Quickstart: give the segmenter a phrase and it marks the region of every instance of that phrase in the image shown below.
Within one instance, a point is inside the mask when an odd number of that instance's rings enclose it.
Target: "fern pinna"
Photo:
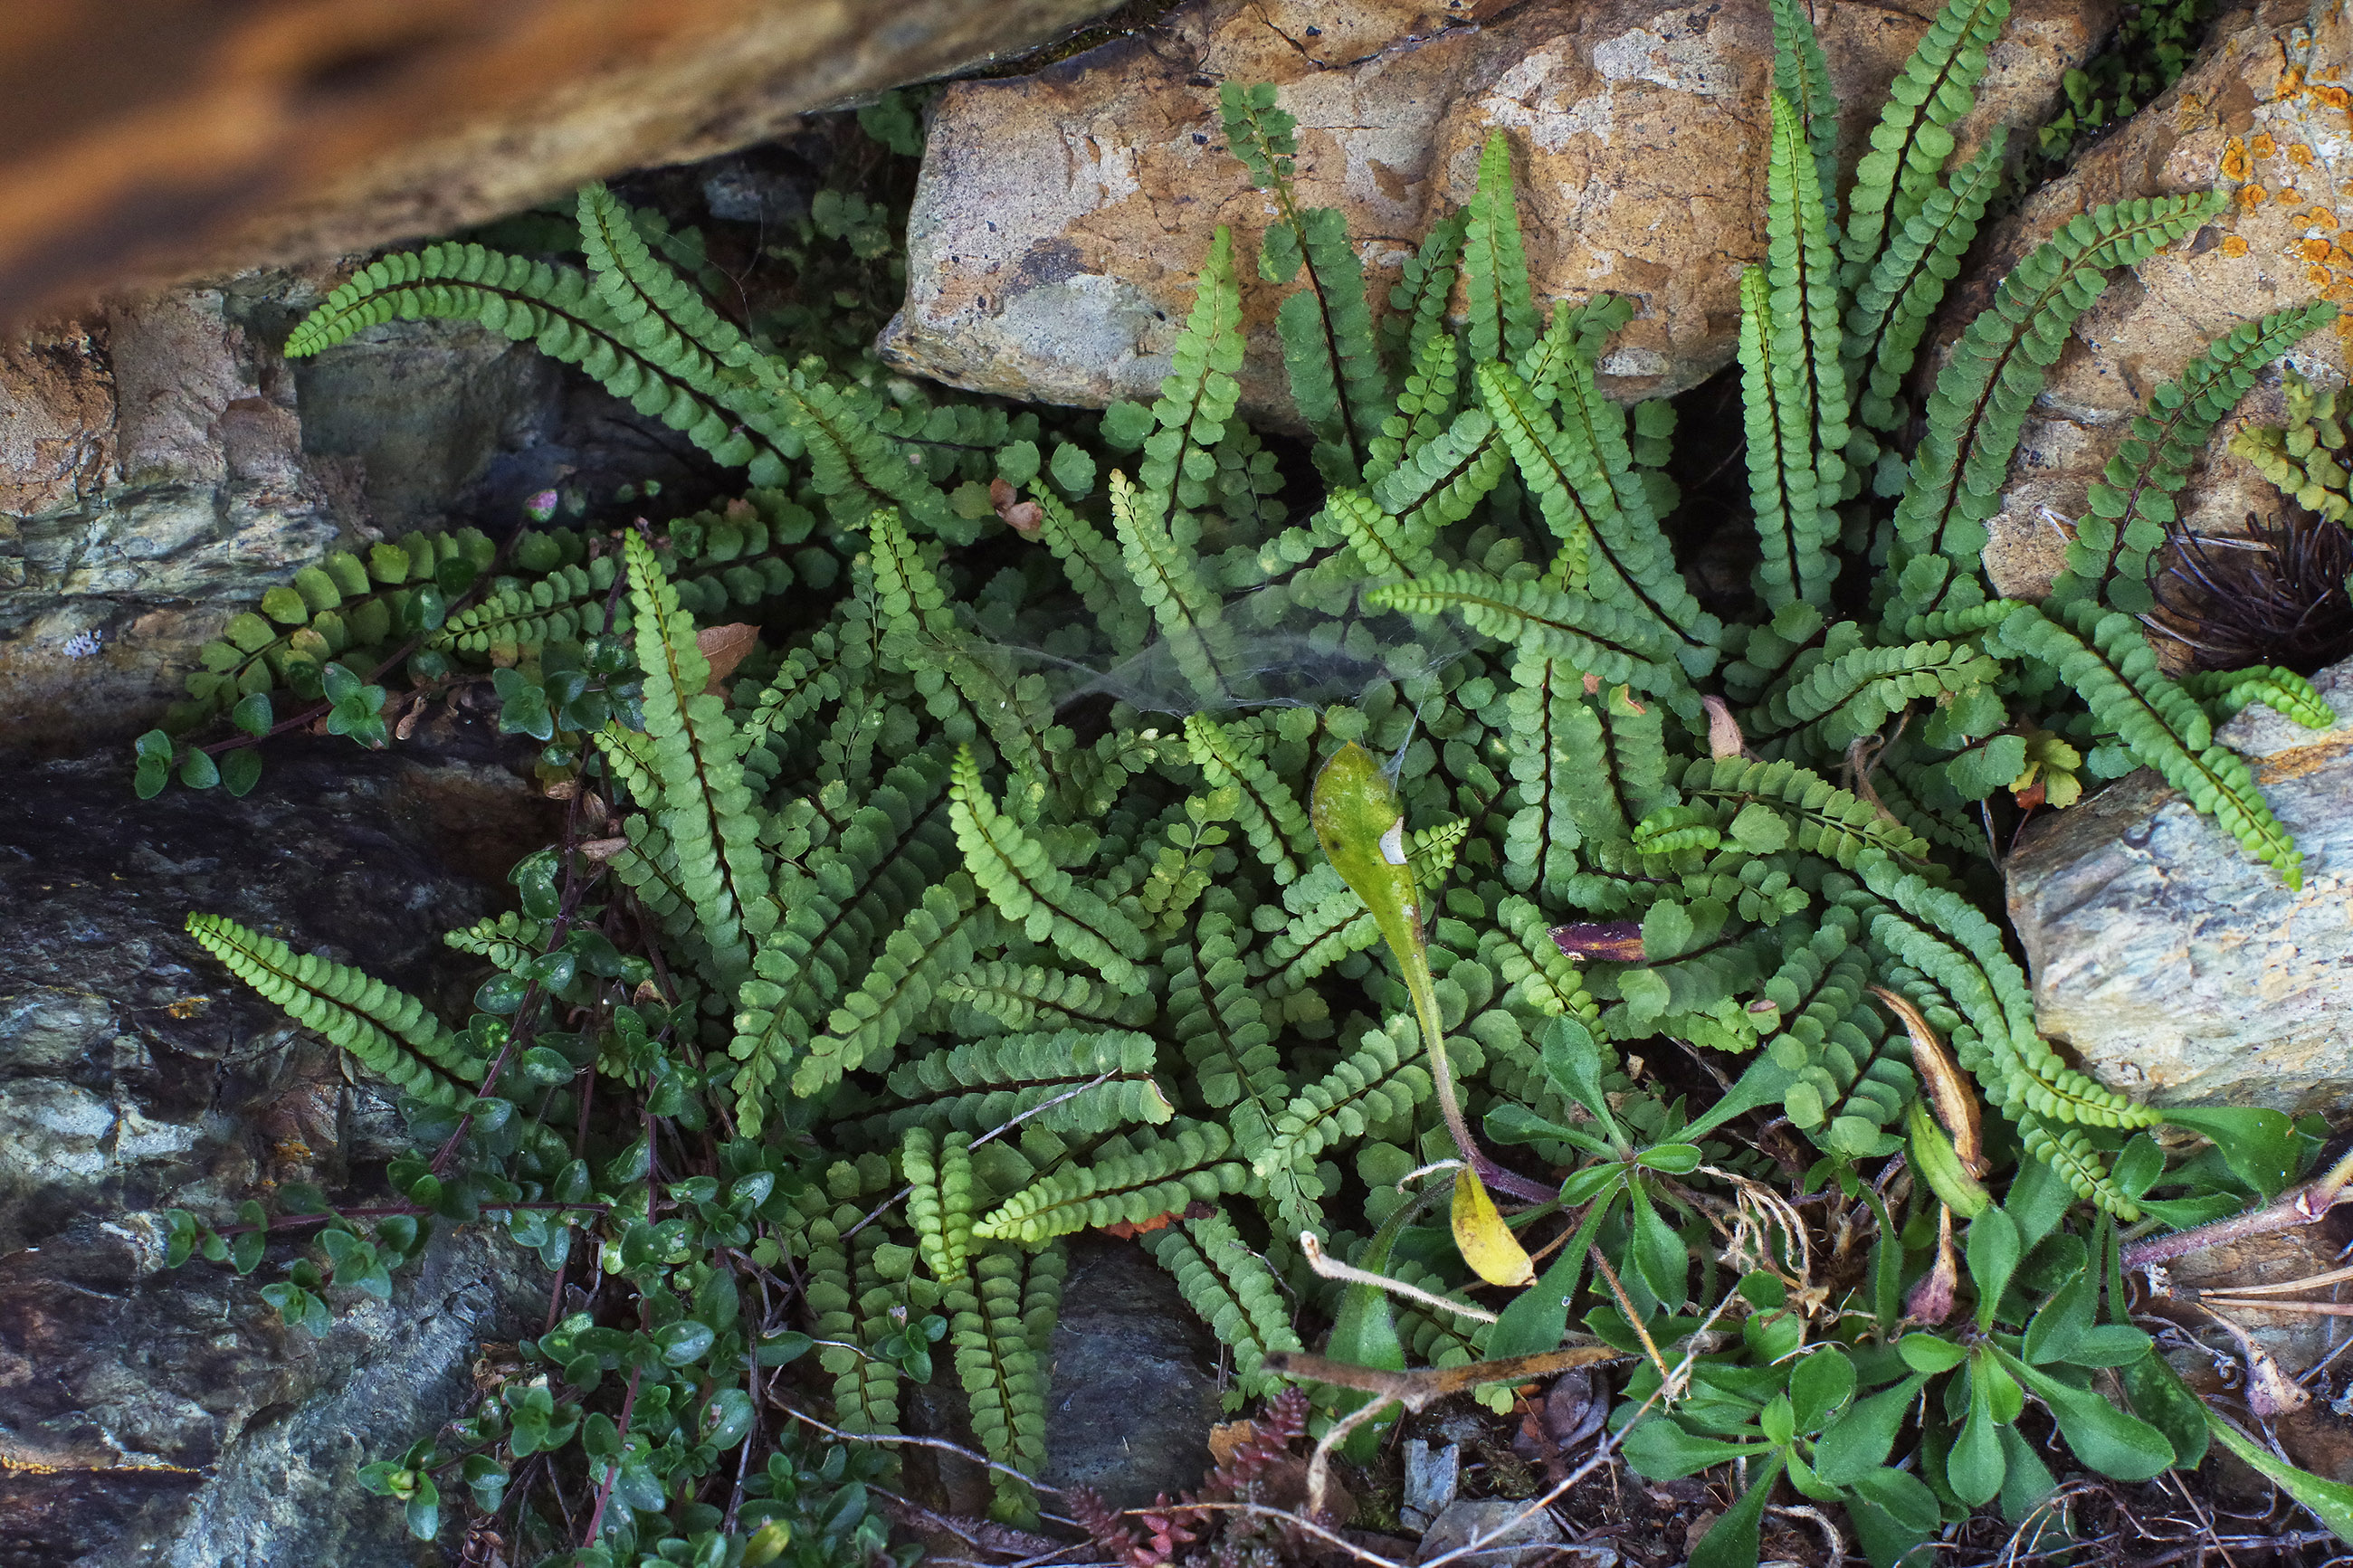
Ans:
[[[828,569],[767,620],[782,642],[717,691],[695,636],[727,603],[692,586],[713,519],[558,556],[533,637],[619,637],[636,700],[572,734],[566,785],[617,817],[565,873],[574,892],[455,939],[498,963],[503,1004],[536,986],[600,1024],[519,1064],[543,1085],[615,1074],[674,1113],[705,1095],[725,1160],[821,1143],[798,1192],[742,1207],[743,1239],[800,1259],[805,1311],[846,1430],[884,1429],[933,1361],[909,1325],[933,1313],[992,1460],[1033,1474],[1043,1443],[1043,1354],[1072,1233],[1137,1234],[1233,1351],[1237,1398],[1321,1322],[1374,1321],[1320,1259],[1356,1260],[1418,1291],[1380,1352],[1453,1363],[1554,1349],[1576,1298],[1600,1331],[1684,1300],[1708,1184],[1746,1182],[1719,1125],[1743,1110],[1786,1118],[1840,1180],[1916,1138],[1917,1037],[1882,997],[1915,1014],[2017,1130],[2001,1146],[2116,1221],[2138,1218],[2148,1173],[2110,1169],[2132,1132],[2168,1116],[2073,1071],[2036,1030],[2029,983],[1987,907],[1988,809],[2006,791],[2060,803],[2094,776],[2150,765],[2292,884],[2298,854],[2213,722],[2250,700],[2324,720],[2310,686],[2274,669],[2183,684],[2162,673],[2139,634],[2153,526],[2229,400],[2327,309],[2290,311],[2233,333],[2156,395],[2077,525],[2069,574],[2044,605],[1993,597],[1978,557],[2042,369],[2113,271],[2187,234],[2217,208],[2203,194],[2124,203],[2078,216],[2006,279],[1937,374],[1909,450],[1906,371],[1996,185],[1999,152],[1943,168],[2004,5],[1955,0],[1921,42],[1852,183],[1838,184],[1820,50],[1795,0],[1778,6],[1765,260],[1745,277],[1739,354],[1757,558],[1744,614],[1702,605],[1673,557],[1664,405],[1622,410],[1599,395],[1594,364],[1630,307],[1532,297],[1503,137],[1486,147],[1474,201],[1430,237],[1373,322],[1363,268],[1333,215],[1297,205],[1294,126],[1266,89],[1225,89],[1226,139],[1275,205],[1262,269],[1287,291],[1276,325],[1326,493],[1294,517],[1277,498],[1272,458],[1236,416],[1244,328],[1232,237],[1215,236],[1158,401],[1109,409],[1095,449],[983,413],[907,415],[873,389],[786,363],[700,302],[601,190],[582,196],[586,274],[447,246],[373,265],[297,332],[305,352],[393,315],[470,314],[576,363],[753,474],[747,514]],[[449,1034],[343,973],[221,928],[206,937],[245,975],[413,1096],[472,1116],[518,1091],[481,1037]],[[1497,1313],[1443,1247],[1393,1247],[1436,1163],[1465,1158],[1509,1193],[1555,1184],[1473,1149],[1482,1138],[1576,1173],[1590,1226],[1539,1286]],[[1409,903],[1388,926],[1318,848],[1309,809],[1321,765],[1353,743],[1383,759],[1398,815],[1379,847]],[[659,1141],[625,1125],[622,1152],[566,1186],[577,1101],[567,1086],[526,1118],[566,1131],[494,1152],[513,1185],[603,1194],[628,1257],[668,1280],[645,1206]],[[1664,1039],[1700,1048],[1730,1089],[1693,1127],[1633,1076]],[[597,969],[565,921],[617,930],[617,909],[655,939],[659,964]],[[1656,1167],[1602,1160],[1581,1101],[1660,1143]],[[1583,1252],[1593,1238],[1641,1261],[1593,1295]],[[1889,1231],[1879,1301],[1929,1258]],[[1001,1475],[999,1514],[1032,1518],[1029,1489]],[[1098,488],[1096,449],[1134,456]]]

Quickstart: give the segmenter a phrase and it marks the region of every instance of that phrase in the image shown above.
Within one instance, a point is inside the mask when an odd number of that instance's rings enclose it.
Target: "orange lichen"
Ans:
[[[2332,275],[2326,267],[2315,266],[2307,269],[2307,282],[2316,289],[2326,289],[2332,280]]]
[[[2306,144],[2299,142],[2288,146],[2287,155],[2291,162],[2300,168],[2310,168],[2314,166],[2314,155],[2310,147]]]
[[[2233,258],[2246,256],[2249,251],[2248,243],[2242,236],[2232,235],[2225,237],[2219,247],[2221,254]]]
[[[2251,170],[2245,146],[2240,138],[2233,137],[2227,142],[2220,162],[2220,172],[2227,178],[2232,180],[2244,180]]]
[[[2338,222],[2333,212],[2324,207],[2315,206],[2305,215],[2305,222],[2309,226],[2333,231],[2338,227]]]
[[[2242,187],[2236,196],[2242,205],[2251,210],[2260,206],[2269,200],[2269,193],[2263,185],[2251,184]]]
[[[2274,155],[2277,150],[2277,144],[2272,134],[2268,131],[2257,132],[2251,140],[2248,145],[2249,153],[2256,160],[2267,159]]]
[[[2274,198],[2285,205],[2293,205],[2301,202],[2305,199],[2303,193],[2295,187],[2290,186],[2282,189],[2275,194]]]
[[[2325,105],[2333,109],[2343,110],[2353,104],[2353,95],[2341,86],[2328,85],[2315,89],[2313,96]]]
[[[2302,241],[2298,248],[2306,260],[2314,263],[2325,263],[2329,259],[2333,247],[2327,239],[2316,237]]]

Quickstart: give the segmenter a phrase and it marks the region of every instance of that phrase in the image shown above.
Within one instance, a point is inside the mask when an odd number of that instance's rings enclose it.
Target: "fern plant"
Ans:
[[[1992,188],[1993,153],[1943,170],[2002,0],[1953,0],[1908,65],[1852,183],[1838,188],[1822,59],[1799,7],[1778,6],[1767,260],[1746,277],[1741,357],[1758,553],[1747,603],[1704,605],[1675,564],[1663,405],[1623,412],[1598,395],[1593,365],[1629,307],[1608,298],[1542,309],[1529,289],[1504,141],[1489,144],[1472,205],[1431,233],[1374,325],[1355,251],[1291,190],[1293,125],[1265,89],[1226,89],[1226,135],[1279,213],[1261,267],[1290,289],[1277,322],[1325,493],[1286,511],[1270,452],[1236,419],[1243,323],[1231,237],[1215,236],[1158,401],[1106,411],[1100,445],[1136,456],[1097,492],[1095,451],[1067,442],[1050,458],[1002,416],[924,415],[920,436],[875,393],[790,365],[712,313],[598,190],[579,204],[592,271],[576,278],[450,247],[377,263],[300,329],[305,348],[396,313],[475,313],[623,385],[760,483],[747,507],[843,568],[794,600],[786,643],[718,692],[697,636],[722,608],[691,587],[699,519],[593,555],[630,706],[555,733],[575,817],[560,851],[525,868],[522,916],[452,936],[498,966],[463,1034],[362,982],[207,924],[234,965],[400,1088],[430,1149],[391,1173],[416,1215],[496,1213],[554,1260],[580,1242],[632,1290],[633,1327],[575,1313],[531,1346],[551,1379],[478,1415],[478,1502],[569,1422],[602,1500],[578,1545],[624,1555],[658,1533],[709,1543],[733,1529],[730,1446],[774,1438],[762,1381],[814,1351],[839,1431],[888,1436],[907,1387],[954,1372],[997,1475],[997,1516],[1032,1520],[1048,1342],[1071,1234],[1138,1235],[1233,1353],[1238,1401],[1329,1322],[1335,1359],[1446,1366],[1555,1349],[1575,1313],[1604,1342],[1651,1355],[1729,1301],[1712,1226],[1762,1187],[1738,1118],[1787,1118],[1820,1155],[1807,1180],[1875,1232],[1870,1280],[1820,1321],[1874,1376],[1891,1367],[1905,1294],[1933,1325],[1952,1305],[1952,1215],[1996,1237],[1981,1180],[2000,1159],[2042,1236],[2113,1249],[2118,1224],[2276,1194],[2308,1151],[2278,1112],[2159,1112],[2071,1070],[2043,1038],[1986,890],[1991,803],[2147,763],[2292,882],[2297,853],[2213,721],[2247,700],[2320,719],[2311,688],[2290,675],[2183,686],[2159,671],[2134,617],[2146,533],[2234,388],[2327,312],[2317,306],[2234,333],[2157,397],[2079,529],[2074,576],[2043,605],[1992,598],[1977,557],[2042,370],[2108,275],[2195,227],[2212,197],[2135,202],[2085,215],[2021,264],[1958,343],[1905,451],[1906,374]],[[1892,1563],[1990,1471],[1929,1496],[1838,1492]],[[1737,1241],[1743,1310],[1778,1312],[1767,1276],[1809,1285],[1799,1237]],[[1431,1168],[1452,1165],[1456,1239],[1500,1267],[1472,1268],[1420,1216]],[[2164,1119],[2220,1142],[2177,1181],[2143,1131]],[[1680,1041],[1728,1088],[1694,1108],[1654,1064]],[[1907,1149],[1918,1177],[1907,1226],[1870,1183],[1867,1164]],[[1818,1426],[1787,1430],[1765,1393],[1774,1460],[1796,1476]],[[1338,831],[1317,786],[1336,754],[1361,794]],[[2132,1443],[2137,1474],[2188,1451],[2179,1424]],[[1979,1097],[2003,1112],[1989,1141],[1937,1129]],[[1555,1227],[1568,1243],[1540,1275],[1511,1233]],[[1958,1059],[1924,1118],[1920,1080],[1948,1041]],[[1952,1433],[1924,1414],[1926,1468]],[[1807,1385],[1810,1423],[1846,1396]],[[1760,1326],[1752,1372],[1782,1353]]]

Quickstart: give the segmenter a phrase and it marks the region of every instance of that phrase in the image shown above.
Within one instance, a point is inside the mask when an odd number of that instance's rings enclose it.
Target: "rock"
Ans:
[[[1345,211],[1367,267],[1376,310],[1429,224],[1472,195],[1480,144],[1496,128],[1514,141],[1525,231],[1539,298],[1581,300],[1604,289],[1632,295],[1639,312],[1601,364],[1604,390],[1624,400],[1694,386],[1735,356],[1740,268],[1761,257],[1771,27],[1765,0],[1689,6],[1655,0],[1540,0],[1471,6],[1399,0],[1333,7],[1299,0],[1196,0],[1157,27],[1022,78],[955,83],[939,102],[910,222],[907,304],[883,337],[884,354],[902,368],[974,390],[1083,405],[1155,395],[1216,225],[1230,224],[1242,248],[1246,315],[1256,324],[1243,376],[1245,405],[1263,417],[1286,407],[1272,324],[1275,294],[1248,260],[1273,209],[1224,148],[1216,83],[1272,81],[1301,124],[1300,200]],[[2080,63],[2115,15],[2105,3],[2023,0],[1996,56],[1985,100],[1961,129],[1965,146],[1997,124],[2039,124],[2066,68]],[[1849,155],[1934,10],[1843,3],[1814,7],[1843,104]]]
[[[0,352],[24,375],[0,384],[0,754],[53,753],[115,744],[158,723],[203,645],[273,585],[330,552],[432,522],[502,448],[537,441],[563,404],[558,369],[533,350],[468,323],[400,323],[369,330],[355,345],[292,371],[276,350],[292,319],[322,297],[329,274],[268,271],[113,303],[102,317],[37,331]]]
[[[2343,1239],[2340,1225],[2315,1225],[2253,1237],[2189,1253],[2163,1264],[2172,1289],[2216,1294],[2238,1288],[2267,1285],[2306,1279],[2333,1271]],[[2338,1336],[2336,1319],[2327,1315],[2235,1306],[2221,1310],[2293,1378],[2326,1357]],[[2200,1329],[2200,1339],[2235,1362],[2239,1353],[2232,1339],[2211,1327],[2198,1311],[2184,1311],[2176,1318],[2186,1327]],[[2326,1285],[2292,1295],[2290,1299],[2337,1300],[2339,1293]]]
[[[1486,1542],[1473,1561],[1508,1568],[1532,1568],[1552,1557],[1564,1539],[1563,1529],[1548,1510],[1538,1507],[1530,1511],[1527,1503],[1498,1499],[1454,1501],[1425,1531],[1416,1562],[1427,1562],[1481,1539]],[[1594,1552],[1580,1552],[1570,1559],[1581,1564],[1592,1565]],[[1510,1523],[1525,1512],[1528,1516],[1515,1524]],[[1615,1556],[1603,1547],[1600,1553]]]
[[[1404,1493],[1398,1517],[1409,1528],[1426,1528],[1455,1500],[1461,1468],[1461,1447],[1451,1441],[1433,1452],[1428,1441],[1415,1437],[1405,1444]]]
[[[5,81],[17,130],[0,182],[0,321],[131,282],[161,283],[263,263],[323,258],[421,234],[446,234],[631,168],[701,159],[771,136],[797,114],[1028,47],[1107,9],[1110,0],[931,0],[879,8],[836,0],[744,5],[733,0],[596,0],[581,5],[484,7],[458,4],[315,12],[270,6],[200,16],[164,4],[60,0],[7,53]]]
[[[543,1273],[530,1257],[485,1231],[441,1233],[385,1304],[335,1291],[335,1328],[322,1341],[286,1331],[259,1294],[275,1264],[244,1279],[200,1261],[164,1272],[160,1210],[178,1205],[218,1220],[279,1182],[304,1180],[367,1202],[368,1166],[405,1145],[387,1100],[343,1076],[334,1052],[237,984],[182,931],[187,910],[211,909],[369,968],[449,1012],[461,1011],[479,966],[439,943],[441,931],[491,910],[503,868],[551,832],[546,809],[506,770],[424,748],[378,755],[301,739],[277,756],[266,787],[242,801],[181,790],[139,804],[121,758],[17,767],[0,840],[0,1563],[407,1564],[413,1551],[390,1504],[359,1490],[355,1468],[431,1433],[471,1398],[467,1369],[478,1342],[532,1331],[545,1308]]]
[[[2353,253],[2338,244],[2337,183],[2353,153],[2344,125],[2353,63],[2353,15],[2268,0],[2217,19],[2194,67],[2178,84],[2094,146],[2066,176],[2046,186],[1990,234],[1972,288],[1955,292],[1939,331],[1949,342],[1984,303],[2000,275],[2069,218],[2103,203],[2220,186],[2236,195],[2232,209],[2191,237],[2121,275],[2078,322],[2026,425],[2004,509],[1991,522],[1985,565],[2000,593],[2039,599],[2063,561],[2063,526],[2084,512],[2088,482],[2098,477],[2151,391],[2178,375],[2212,340],[2261,315],[2322,298],[2353,302]],[[2181,494],[2186,523],[2200,531],[2242,532],[2244,515],[2279,510],[2280,496],[2226,447],[2242,425],[2284,422],[2275,372],[2216,433],[2204,467]],[[2334,330],[2312,334],[2286,361],[2310,378],[2340,384],[2346,378],[2353,318],[2340,318]]]
[[[1052,1341],[1053,1372],[1047,1411],[1047,1483],[1059,1487],[1091,1485],[1116,1510],[1196,1487],[1211,1464],[1206,1434],[1219,1415],[1215,1342],[1181,1297],[1173,1279],[1133,1244],[1088,1234],[1071,1238],[1071,1267]]]
[[[2328,731],[2307,731],[2263,709],[2238,716],[2216,738],[2250,757],[2267,800],[2304,850],[2304,889],[2295,892],[2150,773],[2135,773],[2073,808],[2032,824],[2006,868],[2009,910],[2032,969],[2038,1025],[2109,1087],[2163,1104],[2264,1104],[2292,1110],[2340,1110],[2352,1089],[2353,989],[2344,978],[2353,967],[2353,660],[2314,679],[2340,719]]]

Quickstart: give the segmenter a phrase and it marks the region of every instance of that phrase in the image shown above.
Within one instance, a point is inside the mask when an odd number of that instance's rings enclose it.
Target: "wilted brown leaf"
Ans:
[[[1001,520],[1026,537],[1035,537],[1042,525],[1043,509],[1038,502],[1021,500],[1016,489],[1001,478],[992,479],[989,491],[991,503]]]
[[[723,685],[746,656],[758,645],[759,627],[747,623],[733,623],[703,628],[696,636],[697,647],[710,663],[710,673],[704,694],[725,696]]]

